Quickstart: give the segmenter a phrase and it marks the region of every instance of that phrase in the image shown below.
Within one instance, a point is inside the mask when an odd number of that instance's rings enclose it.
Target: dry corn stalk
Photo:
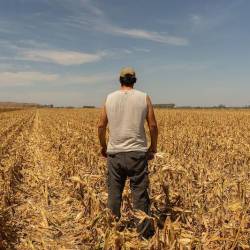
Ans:
[[[150,190],[152,215],[149,219],[154,221],[156,233],[150,240],[141,240],[136,232],[135,216],[141,221],[149,216],[137,211],[132,211],[131,195],[128,185],[125,187],[121,221],[117,223],[106,207],[107,195],[105,178],[106,166],[105,160],[100,157],[96,126],[100,110],[80,110],[42,109],[38,110],[25,110],[1,113],[0,120],[0,248],[7,249],[207,249],[249,249],[250,229],[250,181],[250,111],[244,110],[156,110],[160,131],[158,152],[154,161],[150,162]]]

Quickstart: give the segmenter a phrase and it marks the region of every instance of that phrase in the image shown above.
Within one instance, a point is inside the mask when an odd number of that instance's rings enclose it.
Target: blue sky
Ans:
[[[250,57],[250,34],[249,30],[250,16],[250,1],[246,0],[179,0],[171,1],[163,0],[155,1],[139,0],[135,1],[107,0],[0,0],[0,100],[5,101],[35,102],[46,104],[83,106],[88,104],[100,106],[108,93],[119,88],[118,74],[121,67],[129,65],[136,69],[138,80],[135,87],[148,93],[151,97],[154,103],[167,103],[172,102],[178,105],[210,105],[223,104],[236,106],[250,104],[250,88],[249,79]]]

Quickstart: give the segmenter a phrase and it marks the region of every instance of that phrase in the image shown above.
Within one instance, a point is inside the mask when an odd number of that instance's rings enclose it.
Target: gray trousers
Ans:
[[[146,214],[150,215],[150,202],[148,192],[149,181],[148,176],[148,171],[147,152],[131,151],[130,152],[108,153],[107,162],[107,176],[108,198],[108,207],[117,218],[120,218],[121,215],[120,210],[122,199],[122,194],[125,184],[127,177],[129,178],[133,204],[133,208],[144,211]],[[138,225],[138,232],[147,237],[148,231],[152,229],[149,221],[145,220],[141,225]]]

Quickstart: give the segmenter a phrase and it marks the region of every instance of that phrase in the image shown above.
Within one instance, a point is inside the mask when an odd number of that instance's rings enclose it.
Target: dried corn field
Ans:
[[[146,216],[132,209],[130,192],[127,184],[124,192],[122,210],[123,218],[116,224],[106,207],[107,196],[105,178],[106,170],[105,159],[100,157],[97,133],[97,125],[100,110],[96,109],[71,110],[59,109],[30,109],[18,111],[0,113],[0,249],[204,249],[250,249],[250,112],[246,110],[155,110],[160,131],[158,153],[155,160],[149,162],[151,207],[153,212],[152,219],[156,229],[155,235],[149,240],[139,240],[135,227],[136,219],[143,220]]]

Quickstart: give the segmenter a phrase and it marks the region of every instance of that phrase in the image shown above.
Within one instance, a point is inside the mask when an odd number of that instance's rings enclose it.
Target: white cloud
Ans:
[[[99,32],[110,34],[116,36],[125,36],[131,38],[148,40],[151,41],[166,44],[178,46],[183,46],[188,45],[189,42],[187,38],[165,34],[161,32],[135,28],[127,28],[121,27],[111,22],[102,10],[93,4],[93,1],[87,0],[81,0],[82,5],[88,13],[88,15],[85,13],[79,16],[70,16],[66,19],[64,19],[65,24],[71,26],[77,27],[77,28],[93,30],[94,29]]]
[[[58,64],[63,65],[76,65],[100,61],[105,55],[106,54],[102,52],[94,54],[88,53],[79,52],[71,51],[67,51],[47,50],[24,50],[20,52],[20,55],[26,60],[41,62],[46,62]]]
[[[0,59],[0,72],[3,71],[7,71],[12,69],[16,66],[10,63],[2,62],[1,61],[1,56]]]
[[[37,48],[42,49],[40,48],[47,49],[49,48],[49,45],[46,43],[31,39],[22,39],[24,40],[19,40],[18,43],[19,44],[23,47],[30,48]]]
[[[191,22],[195,25],[200,25],[202,22],[202,17],[201,16],[196,14],[191,14],[193,15],[190,15]]]
[[[68,50],[56,49],[49,48],[48,44],[38,42],[34,40],[20,40],[16,44],[11,41],[5,40],[0,40],[0,46],[15,53],[15,55],[10,57],[12,59],[19,60],[24,60],[38,62],[44,62],[57,64],[62,65],[78,65],[88,63],[97,62],[101,60],[106,56],[112,55],[113,52],[107,50],[94,53],[80,52]],[[0,60],[9,59],[9,57],[0,57]]]
[[[34,71],[26,71],[14,72],[6,71],[4,72],[0,72],[0,86],[20,85],[28,85],[40,82],[51,82],[55,81],[60,77],[56,74],[48,74],[40,72]]]
[[[8,34],[13,33],[12,24],[12,23],[2,20],[0,20],[0,31],[1,33],[5,33]]]
[[[0,38],[0,48],[3,48],[7,50],[16,50],[19,48],[11,41],[5,40],[1,40]]]
[[[59,85],[80,84],[90,84],[101,83],[106,84],[110,82],[115,81],[115,75],[108,73],[102,73],[90,75],[65,75],[46,73],[35,71],[22,71],[16,72],[7,71],[3,72],[0,72],[0,86],[16,86],[20,85],[20,86],[40,84],[55,84]]]
[[[104,15],[103,11],[99,8],[93,5],[93,0],[92,2],[89,0],[82,0],[80,1],[83,7],[88,11],[97,16],[101,16]]]
[[[151,50],[146,48],[134,48],[135,51],[147,53],[151,52]]]
[[[188,44],[188,40],[185,38],[174,36],[163,34],[159,32],[153,31],[149,31],[141,29],[129,28],[124,28],[116,26],[111,25],[106,23],[101,25],[100,28],[101,31],[109,33],[114,35],[118,35],[125,36],[133,38],[148,40],[152,41],[166,44],[179,46],[183,46]]]

